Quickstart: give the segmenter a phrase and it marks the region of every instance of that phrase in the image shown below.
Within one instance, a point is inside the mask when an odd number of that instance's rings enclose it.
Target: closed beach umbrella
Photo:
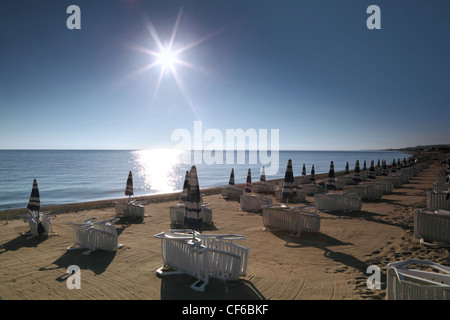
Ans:
[[[364,160],[363,167],[363,171],[367,171],[366,160]]]
[[[343,173],[348,174],[349,174],[349,165],[347,161],[345,168],[345,172]]]
[[[184,223],[186,228],[191,228],[196,230],[200,230],[203,225],[203,212],[201,209],[201,196],[198,181],[197,171],[195,166],[192,166],[189,175],[189,180],[187,192],[187,198],[185,208],[185,212]]]
[[[391,168],[391,172],[396,172],[397,171],[396,168],[396,162],[394,158],[393,161]]]
[[[303,164],[302,173],[303,176],[306,176],[306,169],[305,164]]]
[[[357,183],[361,182],[360,175],[360,173],[359,160],[356,160],[355,168],[354,172],[353,181]]]
[[[265,182],[266,181],[265,170],[263,165],[262,172],[260,177],[260,181],[262,182]]]
[[[315,181],[315,171],[314,164],[313,164],[311,169],[310,180],[312,183],[315,183],[316,179]]]
[[[399,157],[397,160],[397,170],[401,170],[402,167],[401,164]]]
[[[234,169],[233,167],[230,175],[229,184],[230,185],[235,185]]]
[[[189,182],[189,171],[186,171],[185,178],[182,191],[180,195],[180,197],[179,201],[181,202],[185,202],[187,199],[188,188]]]
[[[40,198],[38,186],[36,179],[34,179],[33,182],[32,190],[30,196],[27,208],[32,212],[38,212],[40,209]]]
[[[368,178],[371,179],[376,179],[375,169],[374,165],[374,161],[372,159],[371,164]]]
[[[248,169],[248,173],[246,183],[245,192],[247,193],[251,193],[252,191],[252,186],[251,173],[251,169]]]
[[[388,175],[388,171],[387,167],[386,162],[385,160],[382,160],[382,176],[386,176]]]
[[[134,194],[133,189],[133,183],[132,172],[130,171],[128,176],[126,184],[125,195],[126,195],[130,196]]]
[[[282,198],[287,200],[291,199],[296,196],[296,191],[294,185],[294,177],[293,173],[292,162],[289,158],[288,163],[286,169],[283,187],[282,192]]]
[[[334,190],[336,189],[335,180],[334,164],[333,161],[331,161],[330,166],[327,182],[326,180],[326,187],[330,190]]]

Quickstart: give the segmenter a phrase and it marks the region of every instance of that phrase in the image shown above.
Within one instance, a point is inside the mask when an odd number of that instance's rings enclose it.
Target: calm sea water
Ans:
[[[26,208],[31,191],[33,179],[37,180],[40,192],[41,206],[82,202],[108,199],[125,198],[124,192],[128,172],[132,170],[135,196],[139,196],[181,191],[186,171],[195,163],[201,188],[227,185],[231,169],[234,168],[236,183],[245,183],[248,169],[251,168],[253,181],[258,181],[263,165],[268,179],[283,178],[288,160],[292,158],[294,175],[301,175],[303,163],[306,167],[306,173],[309,174],[313,163],[317,174],[329,172],[330,161],[334,161],[335,171],[343,171],[347,162],[353,171],[356,160],[360,161],[361,169],[365,159],[369,168],[371,161],[385,160],[390,165],[394,159],[409,157],[406,153],[391,151],[280,151],[276,153],[238,151],[213,154],[199,151],[190,152],[171,149],[167,150],[116,151],[108,150],[0,150],[0,210],[20,208]]]

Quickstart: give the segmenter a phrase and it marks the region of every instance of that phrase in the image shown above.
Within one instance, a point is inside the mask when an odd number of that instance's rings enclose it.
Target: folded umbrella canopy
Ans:
[[[315,183],[316,179],[315,181],[315,171],[314,164],[313,164],[311,169],[310,180],[312,183]]]
[[[396,172],[397,171],[396,168],[396,162],[394,157],[393,162],[391,168],[391,172]]]
[[[335,180],[334,164],[333,161],[331,161],[330,166],[327,182],[326,180],[326,187],[330,190],[334,190],[336,189]]]
[[[40,209],[40,198],[38,186],[36,179],[34,179],[31,193],[28,204],[27,208],[32,212],[38,212]]]
[[[382,160],[382,176],[387,176],[388,174],[388,170],[387,165],[385,160]]]
[[[294,184],[294,177],[293,173],[292,162],[289,158],[288,163],[286,169],[283,187],[282,192],[282,198],[287,200],[288,204],[288,200],[294,198],[297,194],[296,195],[296,190]]]
[[[185,206],[185,212],[184,223],[186,228],[191,228],[195,230],[200,230],[203,225],[203,212],[201,206],[201,196],[198,181],[197,171],[195,166],[192,166],[189,175],[189,180],[187,192],[187,198]]]
[[[303,176],[306,176],[306,169],[305,164],[303,164],[302,173]]]
[[[234,169],[235,168],[232,168],[229,181],[229,185],[235,185]]]
[[[262,172],[260,177],[260,181],[262,182],[265,182],[266,181],[265,170],[263,165]]]
[[[374,166],[374,162],[372,159],[370,167],[369,174],[368,178],[371,179],[376,179],[375,169]]]
[[[185,178],[182,191],[180,195],[180,197],[179,201],[181,202],[185,202],[187,199],[187,193],[189,182],[189,171],[186,171]]]
[[[354,172],[353,181],[357,183],[361,182],[360,173],[359,160],[356,160],[355,168]]]
[[[130,170],[129,173],[126,184],[125,195],[130,196],[130,197],[134,194],[133,187],[133,182],[132,173]]]
[[[349,166],[348,161],[346,164],[344,173],[347,174],[349,174]]]
[[[33,180],[33,185],[29,200],[28,206],[27,207],[31,214],[30,219],[34,219],[35,222],[37,226],[37,230],[38,234],[42,234],[45,230],[39,217],[40,216],[39,212],[40,208],[40,198],[38,186],[36,179]]]
[[[246,182],[245,193],[251,193],[253,191],[252,188],[251,172],[251,168],[250,170],[249,168]]]

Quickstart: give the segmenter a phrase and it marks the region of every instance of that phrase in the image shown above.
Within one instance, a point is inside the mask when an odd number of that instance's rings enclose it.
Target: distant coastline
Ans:
[[[421,145],[414,147],[397,148],[383,149],[386,151],[390,151],[411,152],[450,152],[450,144],[438,144],[434,145]]]

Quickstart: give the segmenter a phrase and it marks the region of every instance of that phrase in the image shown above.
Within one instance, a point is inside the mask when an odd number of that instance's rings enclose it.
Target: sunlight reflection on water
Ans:
[[[159,193],[168,193],[176,191],[181,181],[184,181],[185,168],[184,168],[189,161],[190,153],[185,151],[174,149],[151,149],[147,150],[133,151],[133,157],[136,169],[136,174],[143,180],[144,186],[144,190]]]

